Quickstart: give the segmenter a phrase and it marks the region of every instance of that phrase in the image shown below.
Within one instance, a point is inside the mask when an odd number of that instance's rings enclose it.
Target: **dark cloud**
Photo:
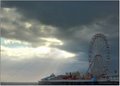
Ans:
[[[16,1],[11,2],[3,2],[3,7],[16,7],[23,11],[25,15],[30,18],[35,18],[39,20],[43,23],[50,25],[52,25],[64,28],[65,30],[65,27],[71,27],[80,25],[87,24],[99,17],[100,18],[105,17],[112,14],[113,15],[118,15],[118,2],[109,1],[100,1],[102,2],[94,1],[91,2],[87,1],[83,2],[85,1],[67,2],[61,1],[57,2],[53,1],[54,2],[34,1],[35,2],[31,1],[27,2],[28,1],[21,2],[23,1]]]

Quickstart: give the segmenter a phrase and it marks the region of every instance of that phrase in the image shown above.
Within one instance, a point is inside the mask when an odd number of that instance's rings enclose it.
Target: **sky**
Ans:
[[[65,74],[65,72],[70,72],[79,71],[83,73],[87,71],[89,64],[88,59],[89,51],[88,53],[90,42],[94,34],[100,33],[104,34],[106,37],[110,46],[110,54],[111,62],[109,66],[111,67],[111,72],[118,69],[118,61],[119,57],[118,55],[119,51],[118,47],[119,37],[119,20],[118,1],[2,1],[1,4],[2,7],[0,11],[1,12],[0,16],[1,24],[0,26],[1,30],[1,38],[0,36],[1,42],[1,81],[12,82],[35,82],[54,73],[57,75],[60,74]]]

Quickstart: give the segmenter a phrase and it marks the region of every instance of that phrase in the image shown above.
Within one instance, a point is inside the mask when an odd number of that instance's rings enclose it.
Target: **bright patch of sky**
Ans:
[[[13,40],[1,37],[0,39],[1,43],[1,45],[11,48],[23,47],[27,47],[31,45],[30,43],[22,41],[16,40],[13,39]]]
[[[9,57],[11,58],[9,59],[16,60],[28,59],[37,57],[40,58],[48,58],[59,59],[63,58],[61,59],[67,58],[65,59],[72,57],[76,56],[74,55],[76,54],[72,53],[56,48],[55,48],[48,46],[44,46],[46,45],[35,47],[35,48],[31,46],[31,44],[27,42],[13,39],[9,39],[5,38],[2,37],[1,39],[0,37],[1,41],[1,49],[3,52],[2,51],[2,56]],[[47,40],[50,41],[60,41],[56,39],[57,40],[53,39],[55,40],[50,39],[52,40]]]

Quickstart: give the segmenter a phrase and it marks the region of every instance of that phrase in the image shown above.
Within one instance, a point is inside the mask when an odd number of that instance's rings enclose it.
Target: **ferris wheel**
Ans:
[[[110,54],[109,45],[105,35],[104,35],[100,33],[96,34],[95,34],[92,39],[90,43],[89,54],[89,66],[88,71],[92,74],[94,75],[99,79],[102,77],[106,78],[107,77],[109,72],[110,58]]]

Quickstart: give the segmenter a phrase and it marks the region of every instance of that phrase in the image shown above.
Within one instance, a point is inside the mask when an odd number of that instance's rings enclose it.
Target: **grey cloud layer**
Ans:
[[[5,8],[1,9],[1,29],[2,37],[13,39],[21,40],[22,42],[22,40],[25,41],[32,43],[34,44],[32,45],[37,45],[37,44],[41,45],[45,42],[39,38],[43,37],[54,37],[54,36],[57,32],[58,34],[57,29],[56,27],[53,27],[49,25],[44,25],[40,23],[40,22],[36,20],[26,19],[24,15],[23,17],[23,14],[18,12],[19,11],[15,8]],[[32,25],[28,27],[27,25],[31,24],[29,25]]]
[[[48,2],[41,1],[27,2],[28,1],[24,2],[20,1],[21,2],[17,2],[13,1],[15,2],[3,2],[3,7],[8,7],[6,6],[12,7],[16,7],[18,8],[28,16],[26,17],[33,18],[37,19],[46,24],[55,26],[62,27],[64,29],[70,27],[78,26],[79,25],[88,24],[92,21],[94,21],[94,19],[98,17],[103,18],[101,17],[106,17],[110,14],[117,16],[118,16],[118,2],[109,1],[100,1],[102,2],[94,1],[91,2],[87,1],[78,1],[74,2],[68,1],[70,2],[65,1],[64,3],[64,1]]]

